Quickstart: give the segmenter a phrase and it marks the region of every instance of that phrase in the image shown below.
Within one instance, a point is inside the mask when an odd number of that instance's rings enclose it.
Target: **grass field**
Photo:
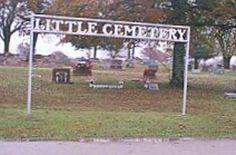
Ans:
[[[180,116],[182,107],[182,91],[177,89],[172,88],[168,85],[169,79],[169,73],[163,71],[158,77],[160,91],[156,92],[151,92],[144,89],[142,83],[132,82],[126,82],[124,90],[96,90],[88,88],[88,84],[85,77],[72,77],[73,84],[67,85],[58,85],[51,82],[51,70],[47,69],[35,69],[33,83],[33,113],[30,117],[26,115],[27,73],[27,69],[23,68],[18,68],[0,67],[0,139],[22,139],[45,140],[77,140],[81,138],[115,138],[138,137],[212,137],[216,138],[229,137],[236,138],[236,101],[225,99],[224,92],[229,90],[236,89],[236,73],[228,73],[222,76],[217,76],[206,73],[190,75],[189,82],[188,111],[188,115],[184,117]],[[97,70],[93,71],[94,75],[98,81],[114,83],[122,79],[141,78],[143,69],[138,67],[134,69],[130,69],[123,71]]]

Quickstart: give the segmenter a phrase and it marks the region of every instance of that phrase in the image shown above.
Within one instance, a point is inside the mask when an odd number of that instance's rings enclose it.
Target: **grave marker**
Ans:
[[[73,67],[73,75],[76,76],[92,76],[92,72],[91,68],[92,70],[92,65],[90,61],[86,60],[87,61],[81,61],[78,63],[77,64],[77,65]]]
[[[54,68],[52,72],[52,81],[60,84],[66,84],[70,83],[70,69],[62,68]]]

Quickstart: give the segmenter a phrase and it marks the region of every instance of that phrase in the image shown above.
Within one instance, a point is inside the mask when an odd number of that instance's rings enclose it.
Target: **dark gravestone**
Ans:
[[[232,67],[232,71],[234,71],[235,73],[236,69],[236,65],[233,65]]]
[[[0,55],[0,64],[2,65],[5,59],[4,56]]]
[[[123,68],[122,63],[123,65],[123,61],[121,60],[114,59],[110,60],[110,68],[113,69],[122,69]]]
[[[145,69],[143,74],[143,78],[145,82],[146,81],[150,79],[155,79],[156,78],[156,74],[158,70],[158,65],[154,60],[150,60],[150,63],[148,65],[148,69]]]
[[[76,66],[73,67],[73,75],[76,76],[92,76],[92,66],[90,61],[83,61],[79,62]]]
[[[145,69],[143,75],[144,81],[145,81],[149,79],[155,79],[156,78],[156,74],[157,70],[155,69]]]
[[[194,69],[193,65],[190,63],[188,65],[188,71],[190,71]]]
[[[66,84],[70,83],[70,69],[62,68],[54,68],[52,72],[52,81],[57,83]]]

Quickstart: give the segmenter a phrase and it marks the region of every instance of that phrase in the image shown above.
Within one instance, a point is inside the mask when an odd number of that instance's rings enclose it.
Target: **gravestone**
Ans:
[[[213,74],[217,75],[221,75],[224,74],[224,68],[222,64],[217,64],[213,69]]]
[[[158,91],[159,90],[159,86],[157,82],[148,82],[148,80],[145,84],[145,88],[152,91]]]
[[[155,91],[158,91],[159,89],[158,83],[149,83],[149,88],[148,86],[149,90]]]
[[[234,71],[235,73],[236,69],[236,65],[233,65],[232,67],[232,71]]]
[[[3,63],[5,59],[3,55],[0,54],[0,64],[2,64]]]
[[[158,70],[158,65],[156,63],[152,63],[148,65],[148,69],[145,69],[143,74],[143,78],[145,82],[146,81],[150,79],[155,79],[156,78],[156,74]]]
[[[115,59],[111,59],[110,62],[110,69],[122,69],[123,67],[123,61],[121,60]]]
[[[190,71],[194,70],[193,64],[189,63],[188,66],[188,71]]]
[[[129,68],[134,68],[135,66],[135,61],[131,59],[130,58],[127,62],[127,63],[126,67]]]
[[[155,69],[145,69],[143,75],[144,82],[145,81],[149,79],[153,79],[156,78],[156,74],[157,70]]]
[[[62,68],[54,68],[52,72],[52,81],[58,83],[62,84],[66,84],[70,83],[70,69]]]
[[[80,61],[78,64],[73,67],[73,75],[76,76],[92,76],[92,72],[91,68],[92,70],[92,65],[90,61],[88,60],[83,60],[85,61]]]
[[[192,74],[200,74],[201,72],[201,70],[199,69],[194,69],[193,67],[192,72]]]
[[[236,99],[236,93],[231,92],[229,93],[225,93],[225,96],[229,99]]]

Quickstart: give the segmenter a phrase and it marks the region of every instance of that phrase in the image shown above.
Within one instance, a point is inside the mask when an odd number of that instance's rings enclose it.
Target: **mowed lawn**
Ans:
[[[85,77],[72,77],[73,84],[65,85],[59,85],[51,82],[51,69],[34,69],[33,86],[32,115],[28,116],[26,112],[26,105],[28,72],[27,68],[20,68],[0,67],[0,139],[15,139],[19,140],[23,139],[42,140],[77,140],[81,138],[121,138],[144,137],[201,137],[218,138],[229,137],[236,138],[236,100],[225,99],[224,92],[236,89],[236,73],[227,73],[221,76],[212,75],[211,73],[189,74],[188,114],[185,116],[181,116],[182,102],[182,90],[171,88],[168,83],[170,78],[170,73],[163,70],[158,76],[160,91],[156,92],[145,90],[142,83],[131,81],[131,79],[142,78],[143,67],[139,67],[122,71],[102,70],[93,70],[94,76],[100,83],[116,83],[123,78],[126,82],[125,89],[119,90],[111,90],[101,89],[97,90],[89,88]]]

